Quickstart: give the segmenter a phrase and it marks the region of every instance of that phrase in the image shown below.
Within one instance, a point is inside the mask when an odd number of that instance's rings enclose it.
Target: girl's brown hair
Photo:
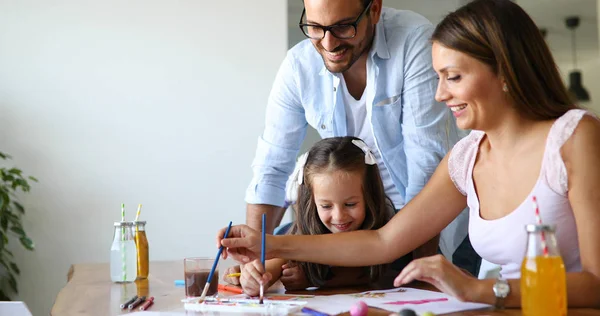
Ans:
[[[312,188],[312,179],[314,175],[327,173],[332,171],[359,172],[363,175],[362,187],[365,203],[365,218],[360,230],[370,230],[377,229],[385,225],[392,215],[388,208],[391,203],[385,194],[384,188],[377,165],[369,165],[365,163],[365,153],[351,141],[360,139],[357,137],[342,137],[326,138],[316,143],[309,152],[303,171],[303,182],[298,188],[298,198],[295,207],[296,217],[289,234],[306,235],[315,235],[331,233],[321,221],[318,215]],[[314,286],[322,286],[328,278],[329,267],[325,265],[302,262],[298,263],[305,273],[310,284]],[[377,281],[384,271],[384,265],[366,267],[371,282]]]
[[[576,108],[563,82],[551,53],[540,31],[530,17],[520,6],[509,0],[475,0],[446,16],[437,26],[432,36],[432,41],[448,48],[462,52],[489,66],[495,74],[504,79],[508,88],[508,92],[518,112],[529,119],[538,120],[545,120],[558,118],[571,109]]]

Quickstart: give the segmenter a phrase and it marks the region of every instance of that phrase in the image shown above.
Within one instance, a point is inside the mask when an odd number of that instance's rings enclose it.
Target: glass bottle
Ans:
[[[550,316],[558,315],[561,316],[566,315],[567,309],[566,284],[566,274],[564,264],[559,252],[555,236],[555,226],[547,225],[527,225],[526,228],[528,235],[527,249],[521,267],[521,295],[522,313],[526,316],[535,316],[539,315]]]
[[[134,230],[135,237],[135,241],[137,249],[137,275],[138,279],[144,279],[148,277],[149,273],[149,250],[147,237],[145,228],[146,224],[146,221],[134,221],[135,231]]]
[[[136,281],[137,275],[137,252],[133,234],[133,222],[114,222],[114,233],[110,257],[110,268],[111,280],[114,282],[123,283]]]

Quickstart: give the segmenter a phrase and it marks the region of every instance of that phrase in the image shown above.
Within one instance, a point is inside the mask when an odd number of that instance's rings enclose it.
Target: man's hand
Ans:
[[[247,204],[246,220],[246,224],[250,227],[258,231],[262,230],[262,214],[265,213],[267,214],[266,231],[267,234],[272,234],[274,230],[280,223],[285,211],[285,209],[281,207],[271,205],[261,204]]]

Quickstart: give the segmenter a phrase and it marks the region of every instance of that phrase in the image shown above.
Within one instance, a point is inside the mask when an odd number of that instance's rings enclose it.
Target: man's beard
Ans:
[[[349,54],[349,58],[344,61],[338,63],[327,59],[326,54],[327,51],[321,46],[318,51],[322,58],[325,66],[330,72],[335,73],[342,73],[350,69],[354,64],[364,53],[368,51],[371,46],[374,36],[373,27],[370,23],[367,30],[367,34],[371,34],[364,39],[357,46],[345,44],[340,45],[331,51],[329,51],[333,53],[345,50],[347,50],[345,54]]]

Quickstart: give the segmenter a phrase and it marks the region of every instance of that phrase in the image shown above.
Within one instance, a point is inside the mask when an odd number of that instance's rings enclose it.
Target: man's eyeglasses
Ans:
[[[328,31],[335,37],[339,39],[346,39],[355,38],[357,31],[357,26],[358,24],[364,16],[366,12],[368,12],[373,2],[372,0],[365,8],[362,12],[354,22],[349,24],[336,24],[328,26],[324,26],[312,24],[307,24],[303,22],[305,15],[305,9],[303,10],[300,21],[299,26],[305,36],[311,39],[319,40],[324,38],[326,32]]]

